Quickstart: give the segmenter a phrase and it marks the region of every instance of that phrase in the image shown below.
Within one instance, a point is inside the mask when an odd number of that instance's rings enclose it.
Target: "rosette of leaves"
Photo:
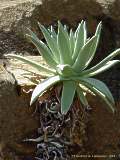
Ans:
[[[26,35],[29,39],[36,47],[38,51],[45,61],[47,65],[43,65],[36,62],[30,60],[22,56],[16,55],[11,54],[7,55],[8,57],[15,58],[29,64],[37,69],[40,73],[40,75],[45,75],[46,79],[36,86],[32,94],[30,105],[32,105],[38,98],[40,96],[46,91],[56,84],[61,82],[63,86],[62,90],[61,101],[61,113],[66,114],[70,108],[74,98],[76,92],[83,106],[88,106],[88,102],[84,93],[84,89],[87,88],[93,92],[96,95],[100,96],[110,108],[114,113],[114,103],[115,105],[114,99],[110,91],[106,85],[101,81],[97,79],[91,77],[95,76],[100,73],[106,71],[114,65],[120,62],[119,60],[111,60],[120,53],[120,48],[114,51],[101,61],[93,67],[88,67],[93,58],[95,54],[98,44],[100,36],[101,30],[101,21],[97,26],[95,34],[90,38],[87,37],[86,23],[82,20],[79,24],[75,32],[71,29],[69,33],[67,27],[62,25],[58,20],[58,32],[56,33],[53,27],[46,29],[43,25],[39,24],[40,29],[44,36],[47,44],[43,43],[30,29],[27,35]]]

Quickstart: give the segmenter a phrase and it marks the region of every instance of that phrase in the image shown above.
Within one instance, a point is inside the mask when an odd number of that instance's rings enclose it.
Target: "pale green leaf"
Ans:
[[[89,58],[85,66],[85,68],[88,66],[94,57],[98,44],[100,37],[101,30],[102,24],[101,22],[100,22],[97,27],[95,35],[96,37],[96,41],[94,41],[93,46],[92,44],[91,51],[89,53]]]
[[[77,38],[79,29],[81,24],[85,22],[82,20],[78,25],[78,26],[74,34],[75,40]]]
[[[62,92],[61,105],[61,112],[62,114],[66,114],[70,108],[73,101],[74,95],[75,95],[76,87],[76,83],[73,81],[63,81],[63,88]]]
[[[60,60],[61,64],[71,64],[72,62],[72,57],[70,55],[70,48],[69,37],[67,33],[64,29],[61,23],[59,21],[58,23],[58,35],[57,40],[60,52],[60,57],[61,55]]]
[[[86,39],[86,44],[90,39],[90,37]]]
[[[32,94],[31,101],[30,100],[30,105],[31,105],[36,101],[39,96],[40,96],[48,89],[61,80],[59,76],[57,75],[58,76],[51,77],[43,81],[39,84],[37,85]]]
[[[73,76],[77,76],[77,75],[76,71],[75,73],[71,66],[67,64],[63,65],[59,64],[61,65],[57,65],[56,69],[59,74],[65,77]]]
[[[57,41],[57,35],[52,25],[50,28],[50,32],[52,36],[54,39],[55,40]]]
[[[110,60],[111,60],[115,57],[120,54],[120,49],[118,49],[114,51],[105,58],[100,62],[96,65],[89,69],[85,71],[84,72],[85,76],[86,75],[88,74],[96,71],[103,67],[104,65],[108,64]],[[83,75],[82,73],[81,75]],[[110,63],[111,63],[111,62],[110,61]],[[116,63],[117,63],[117,62],[116,61]]]
[[[78,56],[79,53],[81,49],[84,45],[86,41],[86,28],[84,20],[83,22],[82,20],[78,27],[77,32],[75,43],[74,51],[73,56],[73,61],[75,61]]]
[[[84,73],[80,74],[85,77],[89,77],[94,76],[105,71],[109,69],[113,66],[118,63],[120,63],[120,60],[113,60],[108,62],[103,66],[98,69],[97,67],[97,70],[95,69],[91,71],[91,69],[89,69],[85,71],[82,72]]]
[[[106,103],[110,108],[114,114],[115,110],[114,105],[110,103],[110,102],[103,93],[98,90],[94,87],[93,87],[91,88],[90,88],[95,94],[100,96]]]
[[[64,25],[64,29],[67,33],[68,35],[68,29],[67,25]]]
[[[96,42],[97,37],[95,36],[93,36],[82,48],[78,55],[78,56],[74,64],[73,63],[73,68],[74,68],[76,72],[80,72],[81,71],[85,68],[90,56],[91,56],[92,50],[93,52],[93,47]]]
[[[30,35],[26,34],[26,38],[27,36],[36,47],[38,50],[38,51],[44,59],[48,65],[50,65],[53,69],[57,64],[54,60],[53,55],[50,50],[42,41],[38,39],[36,35],[30,30],[29,29]]]
[[[74,34],[71,28],[70,32],[70,36],[69,37],[70,41],[70,45],[71,55],[72,57],[73,53],[75,44],[75,39]]]
[[[85,20],[83,25],[84,33],[84,45],[86,43],[87,37],[87,29]]]
[[[98,80],[91,78],[81,78],[79,79],[81,84],[85,85],[87,87],[94,93],[99,95],[109,106],[112,110],[113,111],[114,111],[114,107],[113,109],[114,103],[115,105],[114,99],[111,93],[106,85],[102,82]]]
[[[83,78],[85,82],[86,82],[93,86],[105,95],[106,95],[106,96],[109,100],[111,102],[114,104],[115,104],[114,99],[109,89],[106,85],[106,84],[99,80],[92,78]]]
[[[54,74],[57,72],[53,69],[51,69],[46,66],[33,61],[28,59],[28,58],[23,57],[23,56],[12,54],[7,54],[6,57],[14,58],[19,60],[25,63],[30,65],[31,66],[35,68],[39,71],[42,72],[46,72],[48,74]]]
[[[37,24],[39,24],[39,28],[40,28],[44,36],[49,47],[52,52],[54,57],[56,58],[54,58],[58,63],[60,61],[60,57],[59,52],[57,45],[57,41],[55,40],[44,26],[39,23]]]

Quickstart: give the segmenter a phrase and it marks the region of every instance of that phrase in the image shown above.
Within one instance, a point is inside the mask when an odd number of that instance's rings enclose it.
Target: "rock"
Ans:
[[[119,21],[120,19],[120,9],[119,11],[120,5],[120,0],[112,0],[110,5],[108,7],[110,17],[111,17],[115,20]]]
[[[88,137],[88,141],[87,145],[86,153],[93,155],[98,155],[98,159],[100,158],[99,155],[107,155],[105,156],[111,155],[115,156],[119,154],[120,150],[120,146],[119,145],[120,141],[119,137],[120,133],[119,127],[118,127],[120,124],[120,103],[116,103],[115,109],[116,107],[116,112],[114,115],[111,111],[110,113],[109,107],[105,104],[97,97],[93,98],[89,96],[89,101],[93,110],[89,116],[89,120],[87,132]]]
[[[4,153],[4,149],[5,147],[5,152],[8,147],[13,148],[17,151],[15,152],[21,152],[21,149],[23,149],[18,142],[22,142],[24,138],[26,138],[28,134],[32,132],[37,129],[38,125],[38,119],[32,116],[32,111],[29,106],[30,95],[24,96],[20,96],[18,93],[16,80],[14,76],[9,72],[1,65],[0,66],[0,142],[1,154]],[[26,147],[26,151],[23,152],[27,152],[27,148]],[[4,156],[6,156],[6,151],[5,154]]]
[[[14,1],[16,0],[10,0],[6,1],[0,0],[0,56],[5,53],[15,52],[20,53],[20,52],[27,53],[25,52],[29,50],[29,53],[31,53],[33,49],[27,42],[28,46],[24,44],[26,43],[24,39],[24,28],[27,27],[31,26],[30,24],[31,20],[29,20],[30,17],[36,7],[42,3],[42,1],[38,0],[20,0]]]
[[[15,0],[17,1],[11,0],[7,1],[0,0],[0,50],[4,53],[13,51],[17,52],[29,53],[33,54],[35,53],[30,44],[28,47],[23,39],[26,32],[26,27],[30,28],[34,31],[38,33],[41,38],[42,37],[38,30],[37,21],[38,21],[47,26],[51,24],[56,25],[58,19],[67,24],[71,27],[76,28],[77,24],[84,18],[87,22],[88,30],[91,35],[94,32],[99,21],[102,20],[103,22],[103,27],[104,37],[101,42],[104,47],[99,51],[106,53],[116,47],[120,47],[118,35],[120,33],[119,28],[120,23],[119,18],[120,14],[119,13],[119,0],[91,0],[79,0],[73,1],[75,0],[56,0],[58,1],[52,0]],[[100,57],[102,57],[101,55],[100,53]]]
[[[28,20],[32,15],[32,14],[37,6],[41,4],[43,2],[40,0],[19,0],[15,1],[15,0],[2,1],[0,0],[0,30],[7,31],[5,32],[11,31],[15,31],[16,33],[20,32],[18,33],[22,32],[23,29],[22,28],[29,25],[29,21]]]

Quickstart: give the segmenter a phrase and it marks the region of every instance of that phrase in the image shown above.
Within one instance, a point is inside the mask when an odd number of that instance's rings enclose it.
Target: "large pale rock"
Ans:
[[[16,0],[11,1],[11,0],[6,1],[2,1],[0,0],[0,30],[6,31],[10,31],[12,30],[17,32],[17,33],[23,30],[21,30],[21,29],[26,26],[29,25],[29,21],[26,19],[29,19],[32,15],[32,14],[36,7],[42,3],[41,0],[37,1],[39,0],[20,0],[14,1]],[[16,27],[16,31],[15,29]]]
[[[24,36],[25,27],[31,26],[30,23],[31,22],[34,20],[30,18],[32,15],[34,11],[37,6],[41,5],[42,1],[40,0],[10,0],[6,1],[0,0],[0,56],[5,53],[15,52],[20,53],[20,52],[27,53],[25,52],[29,50],[29,54],[30,52],[31,54],[33,49],[29,49],[31,48],[30,45],[25,45],[25,41],[23,40]],[[30,19],[32,20],[29,20]]]

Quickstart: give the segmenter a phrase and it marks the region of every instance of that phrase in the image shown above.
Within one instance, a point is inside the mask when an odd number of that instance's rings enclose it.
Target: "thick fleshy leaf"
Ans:
[[[94,72],[98,70],[108,63],[109,63],[109,61],[113,59],[115,57],[120,54],[120,49],[118,49],[114,51],[105,58],[100,62],[96,65],[91,68],[86,70],[83,72],[85,76],[86,75],[90,73]],[[110,63],[112,64],[112,60]],[[83,75],[82,73],[81,75]],[[115,62],[115,61],[114,60],[114,62]]]
[[[99,63],[94,67],[99,67],[100,68],[101,67],[108,62],[118,55],[120,54],[120,48],[114,51],[105,58]]]
[[[92,92],[99,95],[109,106],[112,110],[114,113],[114,107],[113,107],[115,103],[114,100],[114,99],[111,93],[106,85],[102,82],[98,80],[91,78],[80,78],[80,83],[84,85],[89,88]]]
[[[73,69],[74,67],[75,71],[79,73],[81,71],[85,68],[88,61],[93,51],[94,43],[95,45],[97,37],[95,36],[93,36],[82,48],[78,55],[78,56],[74,64],[73,65]]]
[[[46,40],[49,47],[52,52],[54,57],[56,58],[54,58],[58,63],[60,61],[60,57],[58,48],[57,43],[57,42],[51,35],[45,27],[39,23],[38,22],[39,27],[41,30]]]
[[[96,40],[93,44],[90,52],[91,52],[89,56],[89,58],[85,66],[85,68],[88,66],[94,57],[98,44],[100,37],[101,30],[102,26],[102,23],[100,22],[97,27],[95,35],[96,36]]]
[[[58,64],[54,61],[53,55],[50,50],[43,42],[39,40],[35,34],[30,30],[29,31],[30,35],[26,34],[26,38],[27,36],[36,47],[39,52],[46,62],[47,64],[53,68]]]
[[[63,81],[63,88],[62,92],[61,105],[61,112],[62,114],[66,114],[70,108],[73,101],[74,95],[75,95],[76,87],[76,83],[73,81]]]
[[[110,91],[106,85],[106,84],[101,81],[94,78],[83,78],[85,82],[86,82],[93,86],[101,92],[108,98],[111,103],[115,104],[114,99]]]
[[[70,55],[70,48],[69,37],[67,33],[64,29],[61,23],[59,21],[58,23],[58,35],[57,40],[60,52],[60,57],[61,55],[60,60],[61,64],[71,64],[72,62],[72,57]]]
[[[89,105],[85,95],[84,94],[84,93],[81,87],[79,85],[77,88],[77,93],[80,100],[80,101],[84,107],[88,107]]]
[[[93,86],[93,92],[100,96],[106,103],[110,108],[113,113],[115,112],[115,108],[113,107],[116,107],[112,104],[110,102],[106,97],[107,96],[101,93],[103,92],[101,92],[95,88]]]
[[[90,39],[90,37],[89,36],[86,40],[86,44]]]
[[[59,74],[65,77],[76,76],[77,76],[77,75],[76,71],[75,73],[71,66],[67,64],[68,65],[64,64],[66,65],[57,65],[56,69]]]
[[[113,66],[118,63],[120,63],[120,60],[113,60],[108,62],[102,67],[101,67],[98,69],[91,72],[91,70],[87,69],[89,70],[84,71],[81,75],[83,75],[85,77],[89,77],[94,76],[105,71],[109,69]]]
[[[57,72],[53,69],[50,69],[44,65],[42,65],[38,63],[31,60],[29,60],[29,59],[19,55],[11,54],[7,54],[6,57],[14,58],[19,60],[25,63],[30,65],[35,68],[39,71],[42,72],[46,72],[48,74],[54,74]]]
[[[73,61],[75,61],[78,56],[78,52],[79,53],[81,49],[84,45],[86,41],[86,26],[84,21],[81,21],[81,22],[78,27],[77,32],[75,44],[73,56]]]
[[[71,56],[73,56],[73,54],[75,43],[75,39],[74,34],[71,28],[70,33],[70,38],[69,36],[70,41],[70,44]]]
[[[41,82],[41,83],[37,85],[32,94],[30,105],[32,105],[36,100],[39,96],[40,96],[48,89],[61,80],[59,76],[53,76],[55,77],[51,77]]]
[[[52,25],[50,28],[50,33],[54,39],[55,40],[57,41],[57,35]]]
[[[85,22],[83,20],[78,24],[78,28],[77,26],[75,33],[74,34],[75,40],[77,38],[80,25]]]
[[[68,29],[67,25],[64,25],[64,29],[67,33],[68,35]]]
[[[85,26],[83,26],[84,30],[84,45],[86,43],[87,37],[87,30],[86,23],[85,20],[83,25]]]

